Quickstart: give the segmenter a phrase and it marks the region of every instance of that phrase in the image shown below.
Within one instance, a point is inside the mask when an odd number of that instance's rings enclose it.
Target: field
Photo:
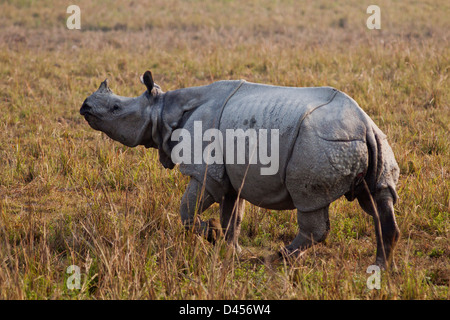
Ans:
[[[68,1],[5,0],[0,2],[0,289],[0,299],[449,299],[450,258],[449,227],[450,196],[449,83],[450,51],[450,7],[448,1],[376,1],[381,10],[381,30],[369,30],[366,26],[368,4],[355,0],[345,2],[270,0],[177,1],[173,0],[77,2],[81,10],[81,30],[69,30],[66,26]],[[196,235],[185,233],[178,214],[181,197],[188,180],[176,170],[165,170],[158,161],[157,151],[142,147],[128,148],[91,129],[78,112],[82,102],[107,77],[115,93],[125,96],[139,96],[145,89],[138,77],[147,69],[152,70],[156,82],[166,91],[205,84],[224,79],[244,79],[254,82],[291,86],[332,86],[351,95],[387,135],[401,170],[398,192],[400,199],[394,208],[402,235],[394,255],[394,267],[381,273],[381,288],[370,290],[366,284],[370,274],[365,271],[375,260],[375,235],[372,219],[354,202],[340,199],[330,206],[331,230],[326,242],[308,250],[296,261],[269,263],[266,258],[294,238],[297,231],[295,212],[266,210],[247,204],[240,241],[244,251],[238,257],[222,243],[214,246]],[[72,265],[79,266],[81,274],[80,289],[70,290],[66,284],[71,275],[66,269]],[[217,204],[204,216],[218,216]]]

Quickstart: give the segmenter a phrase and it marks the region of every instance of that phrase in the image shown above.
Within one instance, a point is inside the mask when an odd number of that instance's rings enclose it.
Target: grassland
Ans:
[[[449,269],[450,153],[449,128],[450,7],[447,1],[376,1],[381,8],[382,30],[366,29],[366,4],[353,0],[341,4],[322,1],[164,1],[76,1],[81,9],[81,30],[67,30],[66,25],[68,2],[63,0],[47,1],[0,1],[0,299],[449,299]],[[366,269],[375,259],[375,240],[372,220],[354,203],[341,199],[332,204],[330,211],[331,231],[326,242],[308,250],[298,261],[268,265],[263,258],[290,241],[297,232],[295,212],[265,210],[247,204],[240,242],[244,249],[240,257],[233,256],[223,245],[213,246],[197,236],[185,233],[178,216],[178,207],[187,179],[176,170],[167,171],[158,163],[156,151],[140,147],[132,149],[122,146],[89,127],[78,113],[82,102],[107,76],[115,93],[126,96],[142,94],[144,88],[138,81],[138,75],[151,68],[157,83],[165,90],[205,84],[221,79],[236,79],[290,86],[333,86],[351,95],[388,136],[401,170],[398,188],[400,199],[395,209],[402,237],[395,253],[395,268],[382,273],[381,290],[368,290]],[[79,265],[82,274],[80,290],[69,290],[66,285],[69,265]],[[218,215],[217,206],[205,214]]]

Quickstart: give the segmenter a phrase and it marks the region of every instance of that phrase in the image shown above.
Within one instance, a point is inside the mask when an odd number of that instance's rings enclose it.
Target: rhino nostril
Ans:
[[[90,112],[92,108],[85,102],[83,102],[83,104],[80,110],[80,114],[82,115],[86,115],[85,114]]]

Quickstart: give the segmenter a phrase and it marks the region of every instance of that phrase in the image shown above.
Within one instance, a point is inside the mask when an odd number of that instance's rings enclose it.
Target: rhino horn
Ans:
[[[97,92],[102,93],[104,93],[111,92],[110,88],[108,86],[108,79],[105,79],[100,85],[98,89],[97,88]]]

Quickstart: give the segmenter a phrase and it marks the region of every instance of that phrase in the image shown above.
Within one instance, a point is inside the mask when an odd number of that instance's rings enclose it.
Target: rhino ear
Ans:
[[[147,70],[141,77],[140,79],[142,83],[146,86],[149,93],[152,93],[152,89],[153,89],[155,85],[153,79],[152,74],[151,72]]]
[[[108,86],[108,79],[105,79],[100,85],[98,89],[97,88],[97,92],[102,93],[104,93],[111,92],[111,91]]]

